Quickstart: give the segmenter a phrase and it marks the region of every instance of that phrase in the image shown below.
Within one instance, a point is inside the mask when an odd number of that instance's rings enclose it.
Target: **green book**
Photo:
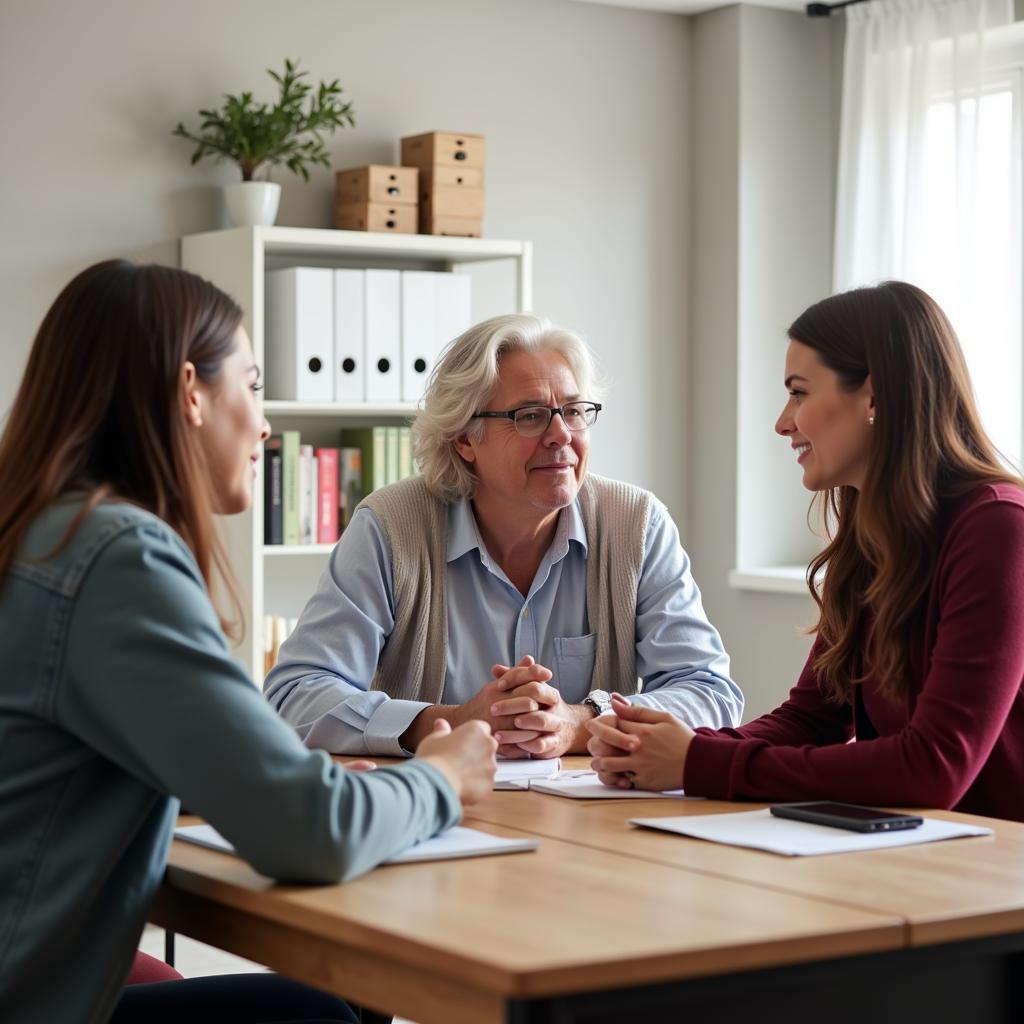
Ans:
[[[397,482],[400,478],[399,467],[399,444],[400,428],[396,426],[388,426],[386,430],[386,482],[389,484]]]
[[[408,427],[401,427],[399,438],[399,479],[405,479],[410,476],[414,475],[415,468],[413,463],[411,429]]]
[[[300,432],[296,430],[287,430],[282,432],[282,472],[283,494],[283,542],[286,546],[299,544],[299,462]]]
[[[362,492],[364,497],[373,490],[386,484],[386,436],[387,428],[383,426],[346,429],[342,431],[341,442],[343,447],[360,448],[362,460]]]

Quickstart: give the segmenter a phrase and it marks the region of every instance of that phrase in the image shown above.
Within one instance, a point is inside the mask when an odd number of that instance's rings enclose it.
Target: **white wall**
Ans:
[[[74,272],[103,257],[144,253],[174,261],[178,235],[220,226],[216,185],[233,177],[228,166],[189,166],[190,146],[169,134],[178,119],[194,124],[199,107],[217,103],[221,94],[249,89],[269,100],[267,69],[297,56],[314,80],[338,78],[355,106],[358,128],[337,133],[329,143],[335,168],[397,161],[400,136],[437,129],[481,132],[488,143],[486,234],[496,238],[531,238],[535,243],[535,306],[549,317],[585,334],[601,356],[614,387],[594,437],[593,469],[654,488],[677,514],[682,510],[685,453],[683,383],[686,360],[689,26],[687,18],[547,0],[299,0],[286,4],[264,0],[88,0],[5,0],[0,6],[0,122],[4,127],[0,187],[0,415],[10,406],[34,331],[47,306]],[[308,186],[284,171],[274,175],[285,187],[278,223],[330,227],[333,177],[319,169]]]
[[[773,423],[786,397],[782,384],[786,327],[806,305],[828,294],[831,286],[831,232],[835,151],[834,58],[829,24],[790,12],[734,5],[693,18],[693,114],[691,368],[689,548],[710,616],[719,628],[733,660],[733,674],[748,696],[748,717],[773,708],[793,684],[809,648],[809,639],[797,629],[816,620],[810,596],[737,591],[728,587],[728,571],[737,566],[807,560],[814,543],[802,525],[809,502],[788,444],[773,434]]]
[[[743,426],[738,402],[776,404],[783,331],[802,304],[827,293],[831,215],[822,186],[822,148],[834,130],[834,111],[805,91],[834,87],[824,25],[791,13],[734,7],[691,18],[551,0],[216,0],[88,0],[4,0],[0,7],[0,123],[5,126],[0,195],[0,416],[10,405],[33,333],[48,304],[73,273],[101,257],[146,253],[174,261],[176,237],[219,225],[217,184],[232,179],[230,167],[187,164],[191,148],[169,131],[226,92],[249,88],[268,99],[266,69],[298,56],[314,79],[338,77],[355,105],[359,127],[338,133],[329,143],[335,168],[397,161],[400,136],[440,128],[484,133],[488,146],[486,234],[535,241],[535,308],[589,337],[612,379],[613,389],[594,437],[593,469],[653,488],[677,516],[712,618],[721,629],[753,713],[771,707],[791,683],[808,647],[795,628],[814,619],[809,599],[730,591],[726,575],[737,563],[738,449],[756,419],[770,433],[767,405]],[[330,226],[333,176],[317,170],[310,185],[278,172],[285,189],[280,224]],[[804,503],[782,448],[743,513],[790,516]],[[779,231],[795,210],[798,229]],[[813,199],[813,216],[800,201],[805,190]]]

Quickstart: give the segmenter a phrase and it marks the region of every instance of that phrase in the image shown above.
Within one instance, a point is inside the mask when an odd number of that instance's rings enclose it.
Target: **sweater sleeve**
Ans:
[[[421,761],[367,773],[348,772],[322,752],[307,750],[290,727],[279,719],[229,652],[191,553],[171,531],[155,526],[139,527],[120,535],[97,556],[74,602],[66,655],[67,670],[54,708],[59,721],[97,753],[161,793],[177,796],[214,825],[258,871],[271,877],[293,881],[334,881],[359,875],[395,853],[454,824],[461,817],[457,796],[439,771]]]
[[[939,588],[939,618],[929,668],[906,727],[891,735],[850,744],[793,728],[793,700],[773,715],[786,711],[787,726],[766,724],[764,719],[729,735],[700,733],[691,743],[685,767],[685,787],[690,794],[729,799],[797,800],[827,798],[855,802],[950,808],[960,800],[986,762],[1005,723],[1024,674],[1024,509],[1017,503],[995,499],[975,506],[953,525],[933,586]],[[793,695],[813,684],[806,669]]]

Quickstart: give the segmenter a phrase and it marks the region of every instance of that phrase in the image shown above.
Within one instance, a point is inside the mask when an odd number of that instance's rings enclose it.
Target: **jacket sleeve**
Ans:
[[[307,750],[288,725],[278,718],[230,654],[191,553],[173,532],[155,525],[138,527],[119,535],[97,556],[73,603],[66,654],[67,671],[56,701],[57,720],[101,756],[114,762],[159,792],[174,795],[220,830],[260,873],[290,881],[336,881],[363,873],[391,855],[454,824],[461,815],[456,795],[439,771],[421,762],[364,773],[349,772],[322,753]]]
[[[850,744],[828,738],[828,730],[819,731],[820,715],[808,714],[810,677],[807,668],[787,705],[765,719],[732,733],[699,734],[691,744],[685,767],[685,787],[691,794],[730,799],[836,799],[855,802],[950,808],[960,800],[987,761],[1019,692],[1024,669],[1024,508],[1012,502],[993,500],[970,509],[952,529],[933,586],[939,588],[940,616],[929,668],[906,726],[894,734]]]

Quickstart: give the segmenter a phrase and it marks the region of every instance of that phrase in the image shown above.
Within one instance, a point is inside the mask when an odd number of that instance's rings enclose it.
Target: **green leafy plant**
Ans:
[[[321,134],[355,124],[352,104],[340,100],[342,90],[336,79],[330,83],[320,82],[315,92],[310,84],[302,81],[307,72],[298,71],[298,62],[286,59],[283,75],[267,69],[269,74],[279,86],[280,94],[275,105],[257,104],[251,92],[243,92],[240,96],[226,95],[220,110],[200,110],[201,124],[197,132],[189,131],[182,122],[171,133],[197,144],[191,158],[191,165],[208,156],[237,163],[244,181],[250,181],[261,166],[283,165],[308,182],[310,165],[330,166]]]

